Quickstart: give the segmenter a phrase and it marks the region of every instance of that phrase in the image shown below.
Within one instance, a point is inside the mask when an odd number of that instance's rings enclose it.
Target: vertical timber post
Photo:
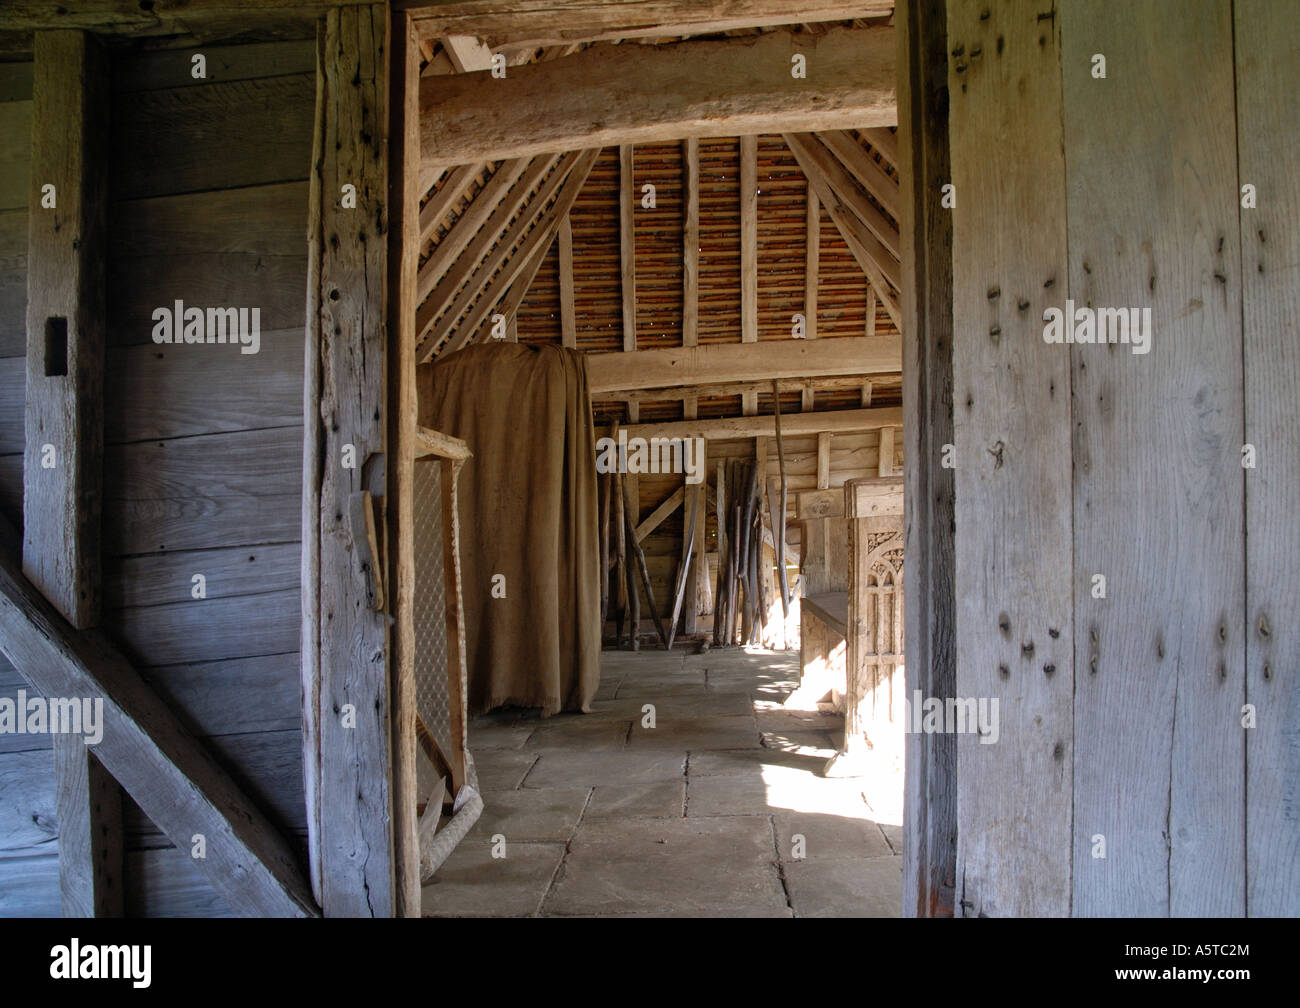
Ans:
[[[315,819],[312,876],[327,916],[391,916],[406,909],[398,893],[400,839],[394,811],[400,779],[394,768],[393,657],[388,614],[374,607],[373,581],[389,573],[383,557],[371,557],[353,517],[381,497],[380,519],[388,515],[391,456],[388,432],[388,129],[389,13],[384,5],[344,7],[327,12],[319,32],[318,108],[311,209],[304,503],[304,640],[314,652],[304,657],[304,738],[309,815]],[[355,208],[343,199],[344,186],[355,186]],[[387,529],[378,522],[377,538],[387,543]]]
[[[107,111],[102,98],[108,83],[103,54],[93,36],[77,31],[37,32],[34,45],[33,120],[28,270],[26,447],[24,477],[23,573],[77,630],[95,625],[98,617],[100,586],[100,518],[102,494],[104,294],[103,272]]]
[[[391,65],[389,205],[389,334],[388,347],[390,482],[387,504],[389,583],[394,626],[392,647],[394,808],[393,813],[397,901],[395,911],[398,916],[420,916],[420,900],[415,731],[416,691],[415,683],[413,485],[414,436],[418,418],[415,366],[417,279],[419,248],[419,92],[420,54],[415,26],[408,14],[394,10],[389,38]]]
[[[898,43],[898,107],[902,219],[903,370],[907,603],[905,611],[906,696],[919,689],[925,697],[955,696],[955,519],[953,470],[942,466],[944,446],[953,444],[953,319],[952,226],[950,212],[940,207],[940,187],[949,181],[946,0],[901,0],[896,16]],[[957,831],[957,753],[952,734],[907,734],[906,740],[903,883],[903,916],[952,916],[955,887]]]
[[[108,73],[105,55],[95,37],[80,31],[37,32],[34,40],[33,121],[29,215],[23,552],[23,573],[76,629],[84,629],[98,622],[101,585],[100,543],[103,451],[104,291]],[[121,789],[78,734],[54,734],[53,739],[62,905],[66,917],[120,916],[123,911]]]

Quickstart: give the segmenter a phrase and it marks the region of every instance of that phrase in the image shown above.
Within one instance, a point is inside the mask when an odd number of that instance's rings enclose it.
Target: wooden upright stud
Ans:
[[[739,142],[740,173],[741,257],[741,342],[757,342],[757,202],[758,192],[757,169],[757,136],[741,136]]]
[[[634,177],[633,145],[623,145],[619,148],[620,166],[619,195],[620,215],[620,246],[624,351],[634,351],[636,347],[635,229],[634,211],[636,196]]]
[[[693,138],[684,142],[683,188],[685,195],[685,205],[683,229],[683,313],[682,346],[696,346],[698,341],[699,222],[699,142]]]
[[[809,339],[817,338],[817,319],[820,231],[820,204],[815,187],[809,181],[807,191],[806,204],[805,253],[805,337]]]
[[[37,32],[34,49],[33,118],[28,264],[26,431],[24,484],[23,573],[78,630],[97,622],[99,603],[103,423],[104,285],[103,279],[107,117],[103,97],[108,89],[105,58],[93,36],[77,31]]]
[[[559,250],[559,274],[561,301],[562,345],[571,348],[576,347],[576,323],[572,232],[570,216],[566,215],[560,223],[558,234]]]

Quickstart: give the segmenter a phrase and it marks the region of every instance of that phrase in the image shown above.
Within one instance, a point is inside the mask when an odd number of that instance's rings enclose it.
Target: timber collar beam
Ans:
[[[835,28],[820,36],[781,30],[723,41],[689,41],[657,45],[596,47],[561,59],[510,68],[504,80],[486,71],[426,77],[420,87],[422,174],[456,165],[578,149],[691,138],[888,126],[896,124],[895,79],[895,41],[892,27],[861,28]],[[792,77],[792,57],[805,57],[806,78]]]
[[[845,337],[813,340],[774,340],[751,343],[720,344],[587,354],[586,359],[589,388],[593,395],[626,390],[644,390],[685,385],[850,375],[897,374],[902,368],[901,340],[888,338]]]
[[[629,425],[619,429],[629,438],[680,438],[701,437],[707,440],[730,440],[775,436],[775,415],[766,414],[737,417],[714,418]],[[788,414],[781,417],[782,434],[788,436],[804,436],[828,433],[854,433],[902,426],[902,407],[875,407],[869,408]]]

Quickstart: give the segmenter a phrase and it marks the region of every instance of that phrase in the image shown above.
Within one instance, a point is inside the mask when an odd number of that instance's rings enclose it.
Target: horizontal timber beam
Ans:
[[[591,396],[592,402],[657,402],[679,400],[695,397],[743,395],[750,392],[770,393],[772,382],[767,379],[747,382],[736,382],[705,385],[688,385],[660,388],[602,392]],[[839,377],[781,379],[778,383],[780,392],[814,392],[858,389],[868,378],[864,375],[850,375]]]
[[[901,340],[868,340],[857,336],[814,340],[773,340],[747,344],[710,344],[693,347],[667,347],[630,352],[592,353],[586,358],[589,386],[593,396],[610,392],[726,382],[765,381],[851,375],[897,374],[901,371],[902,355]]]
[[[638,436],[645,438],[702,437],[708,440],[722,440],[775,436],[775,416],[759,415],[631,425],[624,428],[629,439]],[[808,435],[829,432],[853,432],[900,426],[902,422],[902,407],[877,407],[877,408],[790,414],[781,415],[782,437]]]
[[[834,29],[819,37],[782,31],[721,41],[691,41],[654,46],[598,47],[558,60],[521,66],[499,80],[484,72],[426,77],[421,84],[421,144],[423,172],[452,165],[584,148],[708,137],[890,125],[896,120],[894,35],[889,27]],[[807,78],[791,77],[791,58],[798,53],[806,58]]]
[[[622,0],[616,4],[603,0],[570,0],[561,4],[551,0],[468,0],[464,2],[437,3],[426,0],[399,0],[393,6],[409,8],[422,38],[460,33],[477,35],[491,46],[538,46],[564,43],[709,34],[750,27],[863,19],[892,15],[895,0],[806,0],[793,14],[788,0],[747,0],[742,4],[729,0]]]
[[[200,34],[207,24],[229,32],[232,18],[248,30],[257,28],[256,19],[260,16],[306,20],[336,8],[354,4],[357,0],[214,0],[196,3],[192,0],[153,0],[144,4],[138,0],[79,0],[74,5],[57,0],[7,0],[0,29],[7,32],[52,29],[81,29],[97,33],[127,36],[150,36]]]

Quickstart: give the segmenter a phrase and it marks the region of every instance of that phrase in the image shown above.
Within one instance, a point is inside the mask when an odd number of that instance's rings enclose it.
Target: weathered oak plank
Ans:
[[[231,252],[269,256],[299,256],[303,254],[303,231],[300,213],[307,206],[308,182],[289,181],[237,190],[221,190],[116,201],[112,209],[110,251],[114,257],[145,257],[164,249],[168,255],[213,255]]]
[[[105,436],[109,444],[301,425],[302,416],[303,329],[262,330],[258,354],[242,354],[228,346],[146,344],[118,348],[106,361]],[[0,404],[0,452],[4,443],[4,408]],[[0,387],[3,382],[4,362],[0,360]]]
[[[111,633],[138,665],[166,665],[291,652],[297,647],[299,628],[299,590],[296,584],[290,589],[276,592],[212,598],[117,610],[110,614]],[[231,627],[239,627],[239,633],[230,633]]]
[[[26,207],[0,212],[0,357],[24,356],[26,346],[27,254],[28,224]]]
[[[958,735],[957,915],[1066,915],[1070,913],[1072,717],[1071,453],[1068,354],[1042,341],[1043,309],[1066,296],[1065,185],[1062,153],[1059,20],[1041,20],[1042,5],[1016,0],[993,6],[987,19],[979,6],[949,5],[948,33],[952,180],[958,197],[952,216],[954,413],[956,518],[956,696],[999,698],[1000,744],[982,744],[974,733]]]
[[[0,211],[21,209],[25,211],[28,207],[31,147],[32,100],[19,101],[0,101],[0,163]]]
[[[0,358],[0,455],[22,453],[25,445],[25,398],[26,364],[24,356]]]
[[[1244,513],[1241,441],[1244,426],[1237,176],[1234,150],[1204,128],[1207,122],[1232,123],[1235,114],[1231,5],[1225,0],[1197,0],[1172,7],[1143,3],[1118,12],[1105,3],[1084,0],[1064,6],[1061,24],[1071,296],[1079,306],[1150,308],[1149,353],[1133,354],[1127,345],[1050,346],[1047,352],[1069,351],[1073,365],[1075,565],[1074,913],[1081,916],[1236,916],[1245,911],[1244,749],[1240,721],[1244,691]],[[1121,71],[1102,82],[1091,77],[1091,56],[1100,51]],[[1098,833],[1107,839],[1106,859],[1091,856]],[[1106,598],[1092,594],[1096,573],[1106,578]],[[1127,167],[1118,186],[1112,166],[1121,158]],[[1158,46],[1142,40],[1158,31]]]
[[[1300,120],[1300,23],[1283,8],[1260,0],[1238,0],[1234,6],[1238,131],[1239,183],[1256,186],[1257,208],[1240,210],[1242,252],[1246,439],[1258,452],[1257,468],[1246,471],[1246,700],[1258,711],[1257,725],[1246,732],[1246,912],[1253,916],[1293,916],[1300,912],[1300,747],[1294,729],[1300,718],[1300,632],[1288,614],[1300,611],[1300,548],[1295,519],[1300,510],[1300,442],[1297,438],[1296,388],[1300,388],[1300,349],[1294,337],[1300,318],[1300,242],[1295,223],[1300,217],[1300,182],[1293,168],[1300,156],[1294,123]]]
[[[304,309],[302,291],[307,275],[307,260],[300,243],[293,255],[266,255],[254,252],[168,254],[160,251],[145,256],[121,257],[111,254],[108,269],[109,346],[147,345],[152,348],[153,310],[170,302],[170,291],[185,291],[185,305],[208,307],[237,306],[260,306],[261,331],[280,331],[303,324]],[[276,211],[281,214],[305,214],[306,206],[282,206]]]
[[[207,77],[195,78],[192,71],[191,53],[183,49],[137,52],[115,61],[112,70],[114,91],[118,93],[147,91],[176,88],[206,88],[212,84],[306,74],[315,75],[315,42],[309,39],[290,40],[232,45],[204,45],[200,51],[205,55]]]
[[[295,541],[301,533],[299,514],[301,483],[300,460],[303,428],[286,427],[111,446],[105,451],[104,544],[105,553],[119,555]]]
[[[286,76],[226,82],[209,81],[201,88],[186,86],[138,93],[115,103],[112,169],[114,200],[121,200],[276,184],[306,179],[308,173],[315,85],[312,72]],[[176,52],[170,58],[188,65],[187,54]]]

